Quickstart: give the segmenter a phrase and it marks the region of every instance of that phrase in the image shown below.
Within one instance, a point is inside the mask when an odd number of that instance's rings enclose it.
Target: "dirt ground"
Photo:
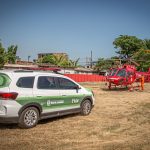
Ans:
[[[90,115],[85,117],[78,114],[52,119],[40,121],[38,125],[34,128],[30,129],[21,129],[16,126],[18,125],[4,125],[0,124],[0,150],[32,150],[36,149],[41,150],[102,150],[150,150],[150,84],[145,84],[145,89],[143,92],[139,91],[135,91],[131,92],[125,89],[114,89],[110,91],[106,89],[104,83],[84,83],[83,86],[87,87],[92,88],[95,94],[95,100],[96,98],[95,106],[92,111]]]

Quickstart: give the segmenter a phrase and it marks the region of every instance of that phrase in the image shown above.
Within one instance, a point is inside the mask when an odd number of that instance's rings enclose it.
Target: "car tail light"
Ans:
[[[6,100],[15,100],[17,98],[18,94],[19,93],[13,92],[9,93],[0,93],[0,98]]]

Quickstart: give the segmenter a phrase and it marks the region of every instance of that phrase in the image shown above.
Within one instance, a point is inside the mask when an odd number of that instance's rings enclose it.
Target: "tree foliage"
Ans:
[[[41,60],[40,58],[39,62],[44,63],[50,64],[53,65],[60,67],[65,67],[63,68],[69,67],[73,67],[74,68],[78,66],[79,57],[77,60],[74,60],[76,61],[70,60],[63,55],[48,55],[44,56]]]
[[[44,56],[41,60],[40,59],[41,63],[45,63],[54,64],[55,63],[54,60],[54,56],[52,55],[48,55]]]
[[[134,60],[134,62],[136,62],[140,65],[137,68],[140,70],[146,71],[150,66],[150,52],[148,52],[150,49],[150,39],[146,39],[142,40],[137,38],[138,37],[125,35],[120,35],[119,37],[114,40],[113,44],[117,50],[116,53],[120,55],[118,56],[122,59],[124,59],[125,63],[128,60]]]
[[[95,69],[95,70],[99,71],[102,70],[106,70],[110,68],[111,68],[114,63],[114,61],[110,59],[99,58],[96,64]]]
[[[79,59],[81,58],[79,58],[75,60],[69,60],[69,66],[72,67],[77,67],[78,65]]]
[[[150,69],[150,51],[149,49],[149,53],[144,50],[142,50],[138,51],[137,53],[135,53],[133,57],[135,61],[139,63],[141,65],[137,67],[137,69],[143,71],[147,71],[148,69],[149,67]]]
[[[118,56],[123,59],[127,59],[131,58],[134,54],[134,53],[138,51],[144,47],[144,44],[142,40],[137,38],[138,37],[125,35],[120,35],[119,37],[114,40],[113,44],[118,51],[115,52],[120,55]]]
[[[0,43],[0,68],[3,68],[4,64],[7,63],[15,63],[16,61],[17,46],[12,45],[8,47],[7,52],[5,49],[2,45],[1,41]]]
[[[0,44],[0,68],[2,68],[4,66],[5,62],[5,47],[4,49],[1,42]]]
[[[130,62],[130,63],[133,62],[140,65],[137,68],[140,70],[147,71],[150,66],[150,39],[146,39],[142,40],[137,38],[138,37],[125,35],[120,35],[119,37],[114,40],[113,44],[117,50],[116,53],[120,55],[116,56],[115,56],[109,59],[99,58],[98,61],[95,66],[96,70],[104,70],[108,69],[112,67],[119,66],[121,62],[122,64]]]
[[[146,39],[142,41],[144,42],[144,49],[149,49],[150,51],[150,39]]]
[[[17,48],[19,47],[12,45],[8,47],[7,54],[7,62],[11,64],[14,64],[16,62],[16,58]]]
[[[55,64],[53,65],[62,66],[63,63],[68,60],[64,55],[53,55],[54,63]]]

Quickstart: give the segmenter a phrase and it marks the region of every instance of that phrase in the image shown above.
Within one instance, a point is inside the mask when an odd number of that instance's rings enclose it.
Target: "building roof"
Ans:
[[[86,72],[93,72],[93,69],[89,68],[76,68],[75,71]]]

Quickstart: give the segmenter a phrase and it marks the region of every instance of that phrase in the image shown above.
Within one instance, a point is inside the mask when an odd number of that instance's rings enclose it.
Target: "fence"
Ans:
[[[94,75],[80,74],[65,74],[65,76],[69,77],[77,82],[101,82],[106,81],[106,77],[104,76],[98,75]],[[144,74],[145,78],[145,82],[150,82],[150,74]]]
[[[94,75],[80,74],[65,74],[65,76],[69,77],[77,82],[99,82],[106,81],[106,77],[104,76],[98,75]]]

